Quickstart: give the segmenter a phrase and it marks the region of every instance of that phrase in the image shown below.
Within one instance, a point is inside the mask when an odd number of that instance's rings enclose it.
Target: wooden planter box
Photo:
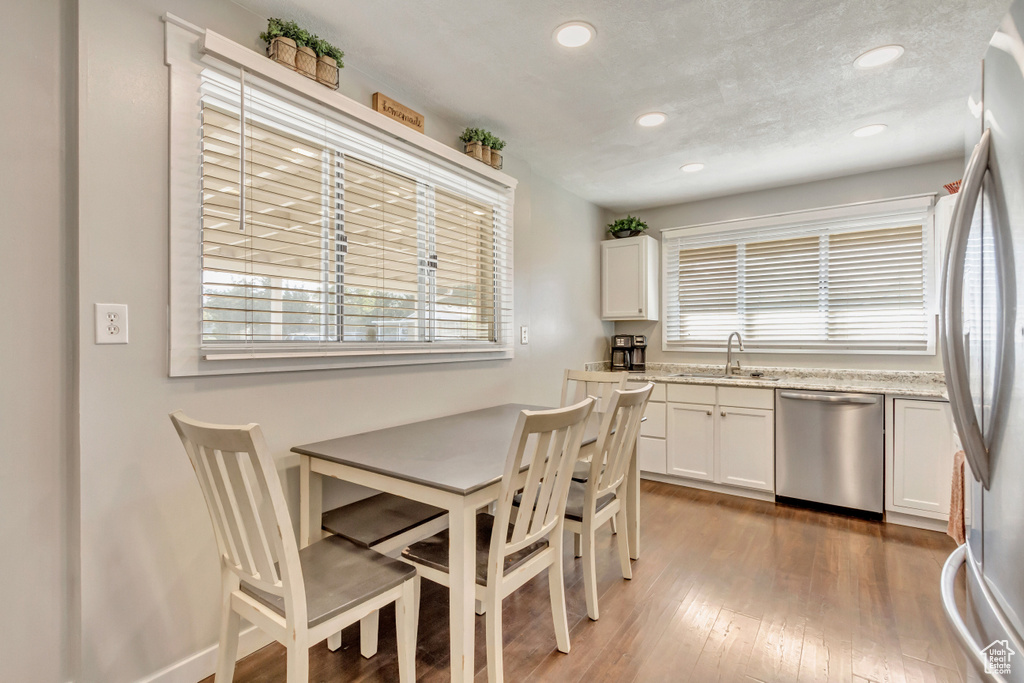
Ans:
[[[503,162],[502,155],[501,151],[496,150],[492,148],[490,151],[490,164],[493,168],[501,170]]]
[[[464,151],[466,155],[478,160],[483,161],[483,147],[481,142],[477,141],[464,143]]]
[[[298,46],[295,59],[295,66],[297,71],[307,77],[315,80],[317,77],[317,63],[318,59],[315,52],[311,48]]]
[[[296,69],[296,60],[297,48],[294,40],[280,36],[274,38],[268,46],[268,56],[275,61],[293,70]]]
[[[317,60],[316,71],[316,80],[320,83],[332,89],[337,89],[339,82],[339,69],[335,60],[329,57],[322,56]]]

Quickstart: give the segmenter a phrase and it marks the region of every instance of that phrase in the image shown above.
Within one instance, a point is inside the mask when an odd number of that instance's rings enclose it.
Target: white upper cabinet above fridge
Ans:
[[[602,241],[602,320],[634,320],[655,321],[659,319],[658,274],[659,252],[657,239],[646,235]]]

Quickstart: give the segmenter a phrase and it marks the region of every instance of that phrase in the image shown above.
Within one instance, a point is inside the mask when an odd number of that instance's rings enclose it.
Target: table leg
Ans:
[[[311,471],[311,457],[306,455],[300,455],[300,530],[299,541],[302,548],[319,540],[322,536],[321,525],[320,521],[322,516],[322,476]]]
[[[640,536],[640,481],[637,452],[637,444],[634,443],[629,470],[627,485],[626,515],[627,521],[627,535],[631,559],[638,560],[640,556],[639,540]],[[620,529],[620,534],[624,531]]]
[[[460,504],[449,509],[449,529],[450,539],[449,554],[451,679],[453,683],[468,683],[474,680],[475,617],[474,602],[475,598],[476,526],[476,510],[466,504]]]

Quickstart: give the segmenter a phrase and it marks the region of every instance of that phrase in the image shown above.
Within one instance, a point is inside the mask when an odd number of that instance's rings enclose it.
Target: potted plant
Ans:
[[[627,217],[618,219],[608,225],[608,232],[612,234],[615,238],[621,238],[639,235],[648,229],[648,225],[640,219],[627,214]]]
[[[491,143],[495,137],[489,132],[484,129],[481,133],[482,155],[481,161],[487,165],[491,165]]]
[[[268,56],[272,59],[293,70],[296,68],[295,63],[297,48],[296,41],[286,35],[285,24],[290,23],[276,18],[269,18],[267,30],[260,34],[260,38],[268,43]]]
[[[316,79],[316,68],[317,58],[316,53],[311,46],[313,36],[299,26],[293,21],[280,21],[281,26],[284,36],[291,39],[296,44],[295,67],[298,72],[312,79]]]
[[[506,144],[506,142],[496,137],[492,136],[490,143],[491,153],[491,166],[496,169],[501,169],[503,164],[502,159],[502,151]]]
[[[480,129],[467,127],[459,138],[464,144],[464,153],[478,160],[483,160],[483,155],[482,144],[484,132]]]
[[[339,81],[339,69],[344,67],[343,60],[344,52],[328,42],[316,36],[312,36],[313,48],[318,57],[316,69],[316,80],[322,84],[333,89],[337,89]]]

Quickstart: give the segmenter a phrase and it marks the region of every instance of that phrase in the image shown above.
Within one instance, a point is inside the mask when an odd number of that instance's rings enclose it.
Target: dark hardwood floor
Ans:
[[[536,578],[503,603],[505,673],[506,681],[553,681],[561,683],[724,681],[760,682],[849,681],[953,683],[964,680],[964,662],[944,621],[938,589],[941,565],[955,544],[940,534],[645,481],[642,485],[642,557],[633,564],[633,580],[622,580],[608,527],[599,536],[598,564],[601,620],[593,622],[586,617],[580,561],[572,561],[569,542],[565,572],[572,652],[567,655],[556,652],[544,574]],[[311,649],[311,681],[397,681],[393,608],[381,613],[379,653],[368,661],[359,655],[357,625],[345,630],[342,649],[332,654],[322,642]],[[448,681],[447,591],[424,580],[417,654],[418,681]],[[285,649],[274,643],[239,662],[234,681],[258,682],[285,681]],[[476,681],[486,681],[483,617],[477,617]]]

